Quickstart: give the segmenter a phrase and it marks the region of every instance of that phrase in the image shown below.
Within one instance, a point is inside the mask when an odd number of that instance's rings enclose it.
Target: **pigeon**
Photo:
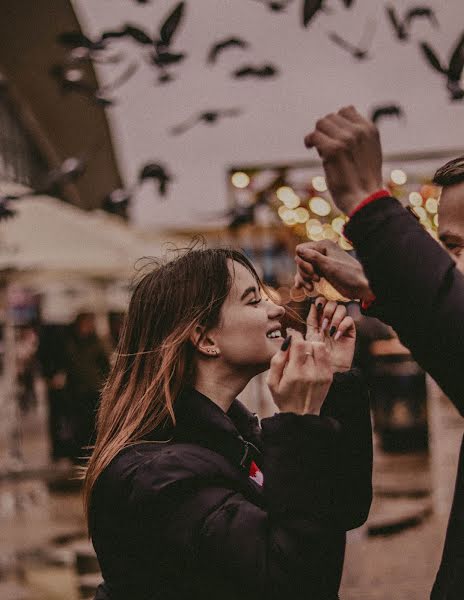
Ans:
[[[275,12],[283,12],[286,8],[292,1],[293,0],[255,0],[261,3],[266,5],[270,11]]]
[[[319,12],[325,12],[325,0],[303,0],[303,5],[302,22],[304,27],[307,27],[308,25],[316,15]]]
[[[219,54],[223,52],[225,49],[234,47],[239,48],[246,49],[249,47],[249,43],[242,39],[237,37],[231,37],[220,41],[214,44],[211,48],[208,54],[207,62],[211,64],[215,63]]]
[[[139,183],[143,183],[145,181],[149,179],[156,180],[158,183],[158,191],[161,196],[166,196],[167,192],[167,186],[172,180],[172,176],[168,172],[165,166],[158,163],[148,163],[142,167],[139,172],[138,179]]]
[[[151,63],[162,70],[169,66],[179,63],[187,56],[182,52],[173,52],[170,48],[174,36],[182,20],[185,8],[185,2],[179,2],[164,21],[159,29],[158,37],[153,40],[154,50],[150,57]]]
[[[404,116],[404,112],[401,106],[394,104],[388,105],[381,105],[373,108],[370,114],[370,118],[373,123],[377,124],[379,120],[385,117],[393,117],[400,118]]]
[[[461,82],[464,66],[464,33],[462,33],[457,43],[453,49],[447,66],[443,65],[429,44],[423,42],[419,45],[427,61],[432,68],[446,77],[447,83],[447,88],[450,94],[451,100],[461,100],[464,96],[464,89]]]
[[[237,108],[230,108],[232,109],[213,110],[205,111],[201,113],[194,115],[182,123],[169,129],[172,135],[179,135],[184,133],[198,123],[202,122],[211,125],[217,123],[220,118],[225,117],[232,117],[239,116],[242,111]]]
[[[232,73],[233,77],[236,78],[254,77],[261,78],[269,78],[274,77],[278,74],[278,70],[274,65],[269,64],[259,67],[251,65],[245,65],[239,68]]]
[[[376,25],[371,23],[366,25],[363,35],[358,45],[354,45],[350,42],[347,41],[335,32],[328,33],[328,36],[333,42],[351,54],[356,60],[364,60],[369,58],[369,46],[371,45]]]
[[[399,18],[394,7],[392,6],[386,6],[387,15],[398,39],[401,41],[405,41],[409,39],[412,21],[418,18],[427,18],[433,26],[437,27],[439,26],[438,21],[434,12],[430,7],[416,7],[407,11],[403,20]]]

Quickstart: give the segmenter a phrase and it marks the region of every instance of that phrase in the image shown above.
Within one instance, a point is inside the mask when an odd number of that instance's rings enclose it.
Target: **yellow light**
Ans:
[[[289,209],[284,205],[280,205],[278,209],[278,213],[281,218],[284,219],[284,215],[286,214]]]
[[[296,215],[294,210],[287,209],[283,217],[282,217],[285,224],[288,225],[293,225],[297,223]]]
[[[324,224],[323,227],[323,235],[324,239],[335,241],[338,239],[338,234],[335,232],[330,224]]]
[[[309,213],[307,209],[303,207],[299,207],[293,212],[295,212],[295,216],[298,223],[305,223],[309,218]]]
[[[415,207],[419,207],[422,206],[423,200],[422,195],[418,192],[411,192],[409,195],[409,201],[411,205]]]
[[[313,240],[316,241],[323,239],[323,228],[321,223],[316,219],[310,219],[306,224],[306,229],[308,237]]]
[[[341,248],[347,251],[349,251],[353,249],[353,246],[342,236],[341,235],[338,241],[338,242]]]
[[[312,187],[317,191],[322,193],[328,190],[326,180],[324,176],[316,176],[312,178]]]
[[[438,209],[438,201],[436,198],[430,197],[426,200],[425,206],[426,210],[431,214],[436,214]]]
[[[242,172],[236,172],[232,175],[231,179],[232,183],[236,188],[241,188],[239,189],[245,188],[249,185],[250,181],[250,178],[246,173]]]
[[[402,185],[406,183],[407,179],[407,175],[406,174],[403,170],[399,169],[393,169],[390,176],[392,182],[393,182],[398,185]]]
[[[426,221],[427,219],[427,215],[426,211],[423,207],[419,206],[413,208],[414,211],[421,221]]]
[[[276,194],[279,200],[288,208],[292,209],[298,207],[300,204],[300,199],[293,189],[287,186],[283,186],[277,189]]]
[[[438,229],[439,221],[439,216],[437,213],[433,218],[433,223]]]
[[[342,217],[337,217],[332,220],[331,226],[332,224],[332,229],[337,233],[341,235],[343,230],[344,224],[345,226],[346,220]]]
[[[316,196],[311,198],[309,202],[309,207],[311,211],[315,214],[319,216],[327,216],[331,212],[331,208],[329,203],[323,198]]]

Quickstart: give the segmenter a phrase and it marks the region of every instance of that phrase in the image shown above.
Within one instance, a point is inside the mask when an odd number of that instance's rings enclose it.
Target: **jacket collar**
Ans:
[[[162,429],[161,434],[165,439],[167,434],[172,435],[175,442],[194,443],[210,449],[226,457],[233,463],[242,468],[247,472],[253,459],[259,466],[262,448],[259,422],[257,416],[249,411],[239,400],[235,399],[226,414],[215,402],[193,388],[186,388],[177,399],[174,406],[174,411],[176,418],[176,426],[170,430]],[[159,432],[153,432],[157,438]]]

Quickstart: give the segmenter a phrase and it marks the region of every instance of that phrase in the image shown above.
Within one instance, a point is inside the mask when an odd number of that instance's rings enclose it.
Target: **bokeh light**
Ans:
[[[324,176],[316,176],[312,178],[312,187],[317,191],[321,193],[327,191],[327,185],[326,180]]]
[[[426,201],[425,206],[426,211],[430,213],[431,214],[436,214],[438,210],[438,201],[437,199],[433,197],[429,197]]]
[[[236,172],[232,175],[231,179],[233,186],[240,189],[244,188],[248,186],[250,182],[250,178],[246,173],[242,172],[238,171],[240,172]]]
[[[423,199],[422,195],[418,192],[413,191],[409,195],[409,201],[411,205],[415,207],[420,206],[422,206],[423,200]]]
[[[346,221],[343,217],[337,217],[333,219],[331,224],[334,231],[339,234],[341,235],[343,231]]]
[[[296,219],[298,223],[305,223],[309,218],[309,213],[307,209],[303,207],[299,207],[297,208],[296,208],[294,212],[295,212]]]
[[[318,196],[314,196],[316,197],[311,198],[309,202],[309,207],[311,211],[315,214],[319,216],[327,216],[331,211],[330,205],[327,200]]]
[[[391,171],[390,177],[392,182],[398,185],[404,185],[407,181],[407,176],[405,172],[403,170],[399,169],[395,169]]]
[[[283,186],[277,189],[276,194],[279,200],[288,208],[292,209],[298,207],[301,203],[300,199],[293,189],[288,186]]]

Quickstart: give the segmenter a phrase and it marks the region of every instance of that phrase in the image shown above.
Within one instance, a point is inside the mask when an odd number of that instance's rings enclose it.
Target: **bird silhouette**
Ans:
[[[325,4],[325,0],[303,0],[302,22],[304,27],[307,27],[310,22],[311,22],[318,12],[327,12]]]
[[[178,125],[171,127],[169,131],[172,135],[179,135],[184,133],[195,125],[202,122],[209,125],[216,124],[220,118],[227,117],[234,117],[238,116],[242,113],[241,109],[235,108],[229,108],[231,109],[213,110],[205,111],[194,115]]]
[[[404,116],[404,112],[401,106],[396,104],[389,104],[385,105],[380,105],[373,108],[370,113],[370,118],[376,125],[380,119],[387,117],[392,117],[401,118]]]
[[[331,32],[327,35],[334,43],[351,54],[356,60],[364,60],[369,58],[369,49],[371,45],[375,31],[375,23],[369,21],[366,25],[361,39],[358,45],[355,45],[341,37],[337,32]]]
[[[138,179],[139,185],[145,181],[150,179],[158,182],[158,190],[160,195],[164,197],[167,193],[167,186],[172,180],[172,175],[167,170],[165,166],[159,163],[147,163],[139,170]]]
[[[6,195],[4,196],[0,196],[0,222],[7,220],[17,214],[17,211],[10,206],[11,201],[19,200],[21,196]]]
[[[421,49],[427,61],[432,68],[446,77],[447,83],[447,88],[450,93],[451,100],[461,100],[464,96],[464,89],[461,82],[464,66],[464,33],[462,33],[453,49],[447,66],[443,65],[430,45],[424,42],[420,44]]]
[[[256,77],[259,78],[269,78],[274,77],[278,75],[278,68],[271,64],[267,64],[259,67],[252,65],[245,65],[235,70],[232,74],[234,78]]]
[[[153,44],[153,39],[142,29],[129,23],[116,30],[112,30],[104,31],[99,38],[93,40],[78,31],[63,32],[57,38],[58,43],[62,45],[73,49],[80,48],[84,48],[90,51],[97,52],[104,50],[108,47],[108,43],[113,39],[118,39],[127,37],[132,39],[139,44],[145,45],[149,45]]]
[[[283,12],[287,7],[293,0],[255,0],[267,6],[270,11],[275,12]]]
[[[166,67],[171,66],[180,62],[187,56],[182,52],[174,52],[170,49],[174,35],[178,29],[183,17],[185,6],[185,2],[179,2],[176,6],[169,14],[161,25],[157,36],[153,41],[154,49],[150,57],[151,63],[156,67],[164,71]]]
[[[242,39],[237,37],[230,37],[216,43],[212,45],[208,53],[207,62],[213,64],[217,61],[218,55],[228,48],[237,48],[246,49],[250,47],[249,43]]]
[[[433,26],[438,27],[439,25],[438,21],[434,12],[430,7],[417,7],[409,9],[402,20],[401,20],[393,6],[389,5],[386,8],[386,12],[397,38],[401,41],[405,41],[409,39],[411,26],[413,21],[418,18],[427,18]]]
[[[138,63],[131,63],[118,77],[109,84],[104,85],[99,88],[91,83],[85,81],[84,74],[80,69],[65,67],[61,65],[56,65],[50,70],[51,76],[55,78],[63,92],[76,92],[82,94],[97,104],[105,106],[111,106],[115,101],[109,98],[108,94],[120,87],[130,79],[134,75],[138,68]]]

